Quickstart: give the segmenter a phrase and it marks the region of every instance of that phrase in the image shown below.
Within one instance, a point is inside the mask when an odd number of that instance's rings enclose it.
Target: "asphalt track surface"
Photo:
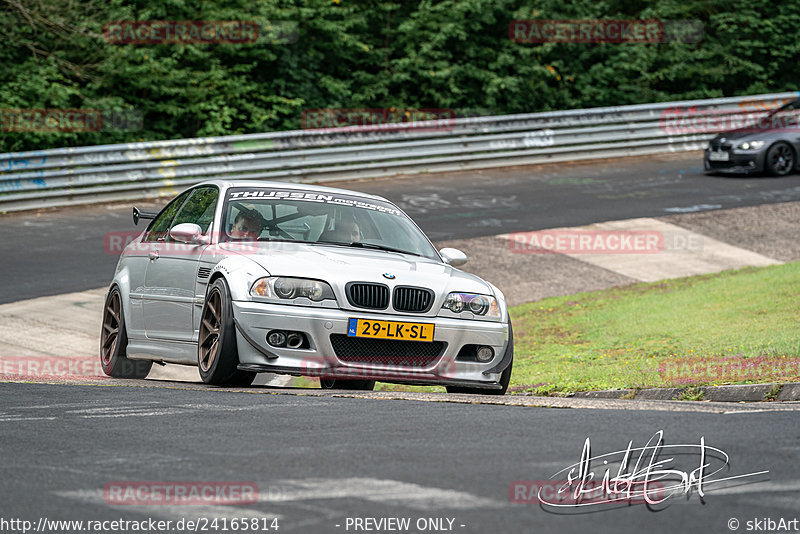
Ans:
[[[280,532],[392,532],[347,528],[348,518],[409,518],[414,528],[394,532],[530,533],[535,532],[731,532],[731,518],[736,518],[740,532],[773,521],[800,517],[800,436],[796,404],[730,405],[721,411],[706,403],[665,403],[652,409],[640,402],[556,399],[565,409],[525,406],[452,403],[446,394],[431,394],[429,401],[342,397],[334,393],[255,388],[239,392],[189,384],[99,380],[93,385],[0,383],[0,448],[3,483],[0,487],[0,531],[16,532],[1,520],[141,520],[217,519],[239,517],[279,518]],[[386,196],[403,207],[434,240],[488,236],[511,231],[581,225],[603,221],[800,200],[800,178],[727,178],[702,175],[696,153],[673,156],[354,182],[341,186]],[[517,481],[541,481],[578,462],[587,436],[594,456],[643,445],[660,429],[666,445],[698,445],[702,439],[730,455],[724,470],[706,480],[766,471],[770,473],[726,483],[708,484],[703,502],[695,491],[653,508],[640,504],[556,510],[536,503],[510,503],[509,488]],[[0,217],[1,302],[100,287],[110,281],[117,258],[103,249],[107,232],[132,230],[129,205],[87,207]],[[232,505],[123,505],[107,502],[102,489],[119,481],[254,482],[259,488],[258,502]],[[677,459],[664,467],[690,472],[700,464],[696,448],[663,455]],[[420,518],[453,519],[452,530],[415,528]],[[53,527],[46,532],[77,532]]]
[[[110,386],[4,384],[0,387],[3,482],[1,492],[3,518],[77,520],[196,519],[200,517],[279,517],[280,532],[357,532],[346,528],[347,518],[381,517],[444,518],[453,519],[453,533],[601,532],[730,532],[727,521],[736,517],[745,531],[746,521],[757,518],[792,519],[799,513],[800,470],[797,465],[799,432],[796,411],[716,414],[652,411],[558,409],[247,393],[214,389],[196,390]],[[556,510],[533,503],[510,503],[508,487],[516,481],[540,481],[579,461],[585,438],[590,437],[592,456],[624,450],[630,440],[640,447],[658,430],[664,430],[664,444],[697,445],[704,436],[706,445],[722,449],[730,456],[726,470],[706,479],[704,504],[696,493],[669,499],[666,505],[650,508],[644,504]],[[106,501],[102,488],[123,481],[249,481],[258,485],[258,502],[226,506],[152,505],[122,505]],[[663,450],[662,458],[677,458],[665,467],[690,471],[700,464],[699,454]],[[727,483],[714,486],[712,479],[765,471],[770,473]],[[404,532],[440,532],[413,528]]]
[[[403,178],[338,183],[333,185],[385,196],[402,207],[434,241],[488,236],[508,232],[583,225],[597,222],[638,217],[655,217],[679,213],[800,200],[800,174],[781,178],[708,176],[703,174],[699,153],[683,153],[674,155],[415,176]],[[110,232],[133,231],[130,204],[109,206],[94,206],[0,216],[0,231],[3,237],[0,247],[0,303],[102,287],[111,280],[118,255],[116,250],[106,251],[105,236]]]

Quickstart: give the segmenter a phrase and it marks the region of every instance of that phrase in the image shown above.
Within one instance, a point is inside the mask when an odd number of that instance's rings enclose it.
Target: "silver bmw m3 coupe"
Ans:
[[[202,183],[178,195],[157,214],[134,209],[134,222],[150,220],[148,226],[123,249],[104,304],[100,357],[106,375],[122,378],[144,378],[154,362],[196,365],[204,382],[215,385],[250,385],[258,372],[319,377],[323,388],[372,389],[375,381],[446,386],[448,392],[504,394],[509,383],[513,358],[513,335],[504,295],[492,284],[455,268],[467,262],[465,254],[455,249],[436,250],[428,238],[402,210],[384,198],[340,189],[272,182],[232,182],[216,180]]]

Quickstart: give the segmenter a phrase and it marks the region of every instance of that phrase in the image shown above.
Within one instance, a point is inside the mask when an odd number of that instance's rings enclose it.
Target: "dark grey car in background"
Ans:
[[[721,133],[713,138],[705,150],[704,159],[705,172],[736,173],[740,174],[757,173],[764,173],[775,176],[783,176],[800,169],[799,163],[800,145],[800,97],[761,117],[749,126]]]

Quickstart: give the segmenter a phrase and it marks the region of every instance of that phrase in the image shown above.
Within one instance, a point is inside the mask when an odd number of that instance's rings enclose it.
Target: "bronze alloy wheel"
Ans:
[[[223,278],[218,278],[211,283],[207,293],[203,308],[199,330],[198,347],[198,364],[200,376],[206,384],[221,386],[237,386],[242,387],[250,385],[256,377],[256,372],[238,370],[238,353],[236,335],[236,328],[233,318],[233,310],[229,287]]]
[[[119,342],[120,324],[120,317],[121,299],[118,291],[114,289],[109,296],[106,302],[103,315],[101,339],[101,359],[103,366],[111,366],[112,357],[115,353]]]
[[[209,292],[202,316],[199,334],[199,365],[203,372],[209,372],[214,363],[219,351],[219,347],[222,301],[220,291],[215,287]]]
[[[102,369],[106,375],[116,378],[131,378],[142,379],[147,377],[152,366],[152,360],[136,360],[128,359],[126,354],[128,341],[122,304],[122,298],[119,288],[115,286],[110,291],[105,301],[102,317],[102,329],[100,339],[100,356]]]

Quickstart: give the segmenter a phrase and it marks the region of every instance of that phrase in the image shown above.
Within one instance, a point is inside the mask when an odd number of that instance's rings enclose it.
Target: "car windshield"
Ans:
[[[800,98],[795,100],[791,101],[784,105],[770,112],[770,115],[780,114],[786,112],[797,112],[800,108]]]
[[[374,249],[405,253],[439,260],[438,254],[427,238],[406,215],[391,203],[346,194],[264,188],[230,188],[227,193],[223,217],[224,238],[229,241],[293,241],[306,243]]]
[[[777,108],[769,110],[742,111],[741,116],[748,120],[742,129],[756,131],[756,132],[788,128],[796,128],[800,119],[800,99],[795,99]]]

